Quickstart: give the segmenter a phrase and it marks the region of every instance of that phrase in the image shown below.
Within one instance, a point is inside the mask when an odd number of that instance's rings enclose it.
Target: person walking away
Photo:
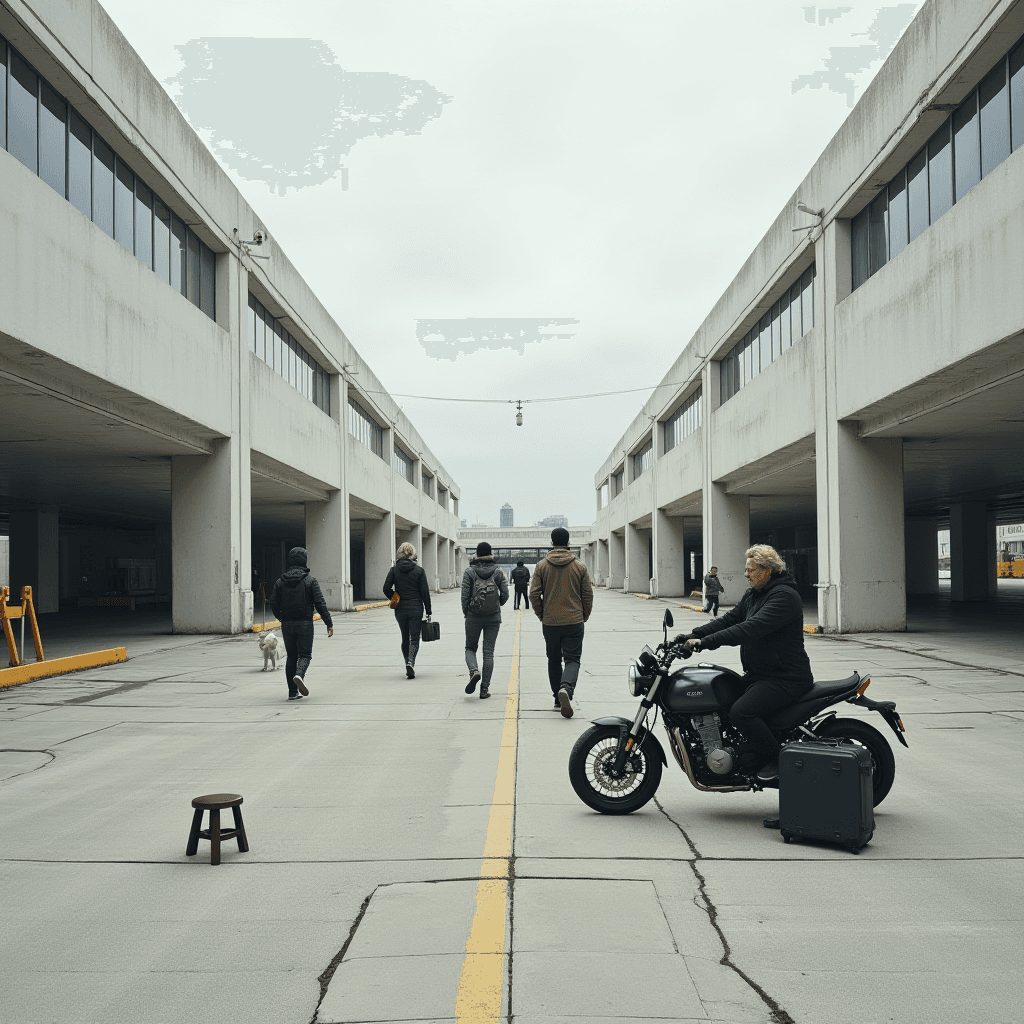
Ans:
[[[753,748],[762,766],[756,777],[764,783],[778,778],[778,761],[781,745],[766,721],[798,700],[813,686],[812,670],[804,645],[802,600],[793,577],[774,548],[767,545],[754,545],[746,553],[745,574],[750,586],[736,605],[721,617],[700,625],[688,635],[680,634],[675,640],[685,640],[689,650],[713,650],[726,645],[739,645],[747,690],[732,704],[730,718]]]
[[[313,613],[317,612],[326,626],[329,638],[333,636],[333,621],[324,599],[320,585],[307,566],[307,550],[302,547],[294,547],[287,553],[287,571],[274,583],[270,603],[274,615],[281,623],[281,631],[286,651],[285,673],[289,700],[296,700],[310,695],[306,681],[312,657],[314,634]]]
[[[704,578],[704,584],[705,604],[703,610],[706,613],[713,611],[713,616],[717,618],[719,611],[719,603],[720,595],[724,593],[724,588],[717,575],[717,566],[712,566]]]
[[[514,609],[517,610],[520,608],[521,599],[525,600],[525,606],[528,611],[530,607],[528,589],[531,577],[530,571],[526,568],[523,561],[518,561],[516,568],[512,570],[510,577],[515,589],[515,598]]]
[[[465,621],[466,637],[465,658],[470,677],[464,692],[472,694],[480,682],[479,699],[488,699],[494,660],[494,650],[501,622],[500,608],[507,602],[509,596],[507,582],[501,569],[495,564],[490,543],[481,542],[477,545],[475,557],[464,572],[461,590],[461,602]],[[477,653],[481,632],[483,636],[483,670],[481,674]]]
[[[396,562],[389,570],[383,588],[384,595],[393,601],[396,593],[399,601],[393,605],[395,617],[401,633],[401,648],[407,679],[415,678],[415,664],[421,637],[421,623],[424,617],[429,621],[432,614],[431,597],[426,573],[417,563],[417,551],[411,543],[404,543],[398,548]]]
[[[563,717],[571,718],[573,714],[572,702],[578,678],[584,635],[584,625],[590,616],[593,604],[593,590],[587,567],[568,549],[569,533],[565,528],[555,528],[551,534],[553,548],[535,567],[530,590],[530,597],[534,612],[541,621],[546,648],[549,682],[554,699],[553,710],[560,710]]]

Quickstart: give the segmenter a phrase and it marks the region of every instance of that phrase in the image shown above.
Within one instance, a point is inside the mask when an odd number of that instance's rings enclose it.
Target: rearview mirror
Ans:
[[[673,627],[674,623],[673,617],[670,610],[666,609],[665,611],[663,623],[666,628]]]

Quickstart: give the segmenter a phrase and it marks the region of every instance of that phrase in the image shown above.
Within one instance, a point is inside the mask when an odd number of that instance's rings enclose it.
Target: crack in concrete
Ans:
[[[0,748],[0,754],[9,752],[28,753],[35,753],[48,754],[50,759],[42,764],[28,770],[14,774],[3,779],[2,782],[5,783],[24,775],[31,774],[52,764],[56,757],[56,755],[52,750],[46,749],[6,748]]]
[[[349,933],[343,945],[324,971],[317,979],[320,986],[320,995],[309,1024],[316,1024],[320,1007],[327,993],[330,983],[337,968],[343,960],[354,938],[356,932],[364,917],[373,896],[377,890],[378,886],[365,897],[359,911],[350,928]]]
[[[872,643],[861,639],[830,634],[817,634],[814,639],[823,641],[854,643],[868,649],[896,652],[918,657],[962,668],[994,674],[1024,677],[1024,671],[1015,671],[1010,669],[966,663],[920,651],[903,647],[878,643]]]
[[[710,923],[717,934],[722,945],[723,953],[719,963],[733,971],[755,992],[769,1009],[773,1020],[778,1024],[797,1024],[793,1019],[769,993],[733,962],[731,946],[718,920],[718,910],[707,891],[707,880],[698,867],[697,862],[703,858],[695,844],[681,824],[673,818],[655,796],[654,803],[669,822],[673,824],[682,835],[693,855],[693,859],[688,862],[698,883],[698,894],[703,906],[694,897],[694,904],[708,915]]]

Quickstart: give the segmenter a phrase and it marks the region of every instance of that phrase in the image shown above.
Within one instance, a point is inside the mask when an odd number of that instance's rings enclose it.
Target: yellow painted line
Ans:
[[[508,913],[508,890],[513,838],[516,756],[518,725],[519,648],[522,614],[522,609],[517,613],[509,684],[494,791],[489,817],[475,901],[475,912],[469,936],[456,999],[455,1020],[461,1024],[489,1024],[503,1020],[501,1011],[506,974],[506,924]]]
[[[390,601],[383,601],[358,605],[354,606],[353,611],[360,612],[379,608],[390,607]]]
[[[688,610],[699,612],[703,612],[703,605],[683,604],[681,603],[677,606],[683,609]]]
[[[803,624],[803,630],[804,632],[811,635],[820,634],[823,632],[821,625],[807,624]]]
[[[642,594],[638,593],[633,595],[638,599],[650,600],[652,595],[648,594]]]
[[[68,673],[74,671],[127,661],[127,654],[125,646],[106,650],[31,663],[0,670],[0,689],[46,677]]]
[[[252,633],[256,633],[277,628],[281,626],[280,620],[266,620],[256,624],[255,622],[251,628]],[[321,621],[321,617],[318,613],[313,616],[313,621]]]

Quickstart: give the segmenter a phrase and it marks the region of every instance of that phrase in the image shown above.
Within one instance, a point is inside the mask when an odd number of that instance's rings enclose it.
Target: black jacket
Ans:
[[[483,556],[471,561],[469,567],[465,570],[461,587],[461,603],[464,616],[470,617],[477,621],[492,623],[501,623],[500,607],[506,603],[509,596],[507,584],[503,571],[494,563],[493,556]],[[492,575],[499,594],[499,610],[489,616],[472,616],[469,610],[469,604],[473,591],[473,580],[478,579],[489,579]]]
[[[704,578],[704,583],[705,595],[708,597],[718,594],[724,593],[724,589],[717,575],[709,572]]]
[[[742,666],[750,680],[775,681],[795,697],[803,693],[813,681],[810,663],[804,648],[803,617],[803,603],[792,576],[788,571],[774,574],[761,590],[748,589],[739,602],[723,616],[696,627],[691,635],[700,638],[702,650],[714,650],[722,646],[740,645]]]
[[[312,623],[314,610],[320,614],[322,620],[328,628],[333,628],[333,622],[318,582],[305,565],[296,565],[289,568],[275,583],[269,601],[275,617],[280,620],[283,594],[283,587],[294,581],[302,581],[302,586],[305,604],[305,612],[303,618],[299,619],[290,618],[286,620],[281,620],[283,624]]]
[[[384,595],[389,598],[397,591],[400,601],[394,610],[396,615],[422,618],[424,613],[429,617],[432,613],[431,598],[426,573],[415,561],[407,558],[399,558],[389,571],[383,589]]]
[[[529,586],[531,575],[529,570],[524,566],[518,566],[510,572],[510,578],[515,588],[519,590],[526,590]]]

